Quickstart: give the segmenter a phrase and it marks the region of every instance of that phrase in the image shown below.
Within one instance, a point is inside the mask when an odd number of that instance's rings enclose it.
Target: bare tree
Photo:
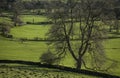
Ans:
[[[101,70],[102,65],[104,65],[106,58],[104,50],[103,44],[102,44],[104,40],[106,31],[104,26],[102,22],[103,20],[102,16],[103,16],[104,9],[106,4],[106,1],[102,0],[70,0],[64,1],[58,0],[60,1],[58,5],[56,1],[56,3],[52,4],[52,6],[49,5],[48,7],[52,9],[52,11],[49,11],[49,15],[48,16],[53,22],[53,24],[50,30],[49,31],[49,39],[55,40],[55,41],[48,43],[54,46],[55,50],[60,57],[64,57],[65,56],[67,52],[69,52],[76,62],[76,67],[77,69],[81,69],[82,65],[86,68],[90,68],[86,65],[86,60],[83,58],[87,55],[89,55],[90,59],[89,58],[89,63],[91,59],[91,64],[92,68],[89,69]],[[77,18],[77,22],[76,20]],[[76,40],[73,40],[74,39]]]
[[[17,1],[13,2],[12,11],[13,9],[13,19],[12,17],[14,24],[14,26],[17,26],[17,24],[22,22],[20,19],[20,15],[23,9],[23,5],[20,3],[22,3],[21,0],[15,0]]]
[[[116,33],[119,33],[119,29],[120,25],[119,19],[116,19],[114,23],[114,28],[116,31]]]

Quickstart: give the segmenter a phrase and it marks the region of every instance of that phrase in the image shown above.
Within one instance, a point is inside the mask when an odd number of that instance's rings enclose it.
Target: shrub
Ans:
[[[59,62],[60,60],[60,58],[58,57],[50,51],[48,50],[47,52],[42,54],[40,58],[41,62],[47,64],[54,64]]]
[[[26,24],[32,24],[34,23],[29,22],[26,22]]]
[[[10,35],[10,34],[5,37],[9,38],[13,38],[13,35]]]
[[[36,41],[41,39],[38,37],[34,37],[35,42]]]
[[[4,22],[0,22],[0,31],[3,36],[7,37],[9,35],[11,27],[12,27],[12,23],[11,23],[7,21],[2,21]]]
[[[27,38],[21,38],[18,40],[22,43],[28,40]]]

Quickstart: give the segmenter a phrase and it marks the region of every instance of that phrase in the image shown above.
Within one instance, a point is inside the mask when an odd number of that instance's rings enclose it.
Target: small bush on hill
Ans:
[[[27,38],[21,38],[18,40],[22,43],[28,40]]]
[[[47,64],[55,64],[59,62],[60,60],[60,58],[58,57],[50,51],[48,50],[47,52],[42,54],[40,58],[41,62]]]
[[[0,31],[3,36],[8,37],[8,36],[10,32],[10,30],[12,26],[12,24],[8,22],[3,21],[1,22],[0,23]]]

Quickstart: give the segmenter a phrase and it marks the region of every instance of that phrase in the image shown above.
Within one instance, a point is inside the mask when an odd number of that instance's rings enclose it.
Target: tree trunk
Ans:
[[[77,62],[76,70],[77,69],[81,69],[82,64],[82,60],[80,58]]]
[[[17,26],[17,24],[18,23],[14,22],[14,26]]]
[[[116,29],[116,33],[119,33],[119,26],[117,26]]]
[[[109,32],[112,32],[112,26],[109,27]]]

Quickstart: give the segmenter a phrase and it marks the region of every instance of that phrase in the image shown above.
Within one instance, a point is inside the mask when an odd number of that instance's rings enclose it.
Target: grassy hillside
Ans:
[[[19,60],[37,61],[39,61],[39,58],[42,53],[47,51],[48,45],[47,47],[46,42],[40,42],[30,41],[26,41],[22,43],[19,39],[15,40],[12,40],[6,39],[2,37],[0,37],[0,59],[4,59]],[[46,37],[45,34],[45,32],[46,34],[49,28],[48,26],[34,25],[27,25],[25,26],[12,28],[11,33],[14,37],[15,38],[23,38],[34,39],[36,37],[42,38]],[[105,48],[107,56],[110,58],[120,62],[120,56],[119,58],[120,54],[120,43],[119,45],[120,39],[118,38],[114,39],[110,39],[106,41],[105,42]],[[72,59],[70,55],[67,55],[65,59],[62,60],[61,65],[69,66],[74,67],[74,60]],[[116,68],[113,73],[119,75],[120,73],[120,71],[118,69],[120,69],[120,63],[118,63],[118,65],[117,70]]]
[[[37,37],[40,38],[46,38],[45,32],[46,33],[47,33],[49,28],[49,26],[43,25],[24,25],[26,26],[19,27],[15,27],[11,29],[11,34],[16,38],[24,38],[33,39]]]
[[[9,34],[12,34],[14,38],[15,39],[7,39],[3,37],[0,36],[0,59],[17,60],[35,61],[37,62],[40,61],[39,58],[41,55],[43,53],[47,51],[48,47],[46,44],[48,42],[34,41],[26,41],[22,42],[20,39],[22,38],[29,39],[41,38],[45,38],[47,37],[46,34],[48,31],[50,27],[50,25],[36,25],[28,24],[23,26],[17,27],[15,27],[11,29],[11,33]],[[104,42],[105,49],[106,53],[107,56],[112,59],[118,61],[118,67],[115,67],[117,68],[111,70],[109,73],[113,74],[118,75],[120,76],[120,56],[119,58],[120,54],[120,38],[112,38],[114,39],[109,39]],[[21,15],[23,22],[33,22],[33,18],[34,20],[35,24],[36,22],[40,22],[47,21],[46,17],[42,16],[32,15],[23,15],[22,17]],[[60,64],[65,66],[74,67],[75,65],[74,61],[71,57],[71,55],[67,54],[65,58],[65,60],[64,58]],[[109,35],[109,36],[114,37],[120,37],[120,34],[116,34],[112,33],[110,34]],[[0,21],[10,21],[11,23],[11,20],[7,18],[0,18]],[[1,68],[0,70],[2,70]]]
[[[35,15],[22,15],[21,18],[22,21],[26,23],[27,22],[35,23],[40,22],[48,21],[48,20],[45,16]]]
[[[39,61],[39,57],[42,53],[46,51],[47,47],[45,43],[46,42],[27,42],[27,41],[23,43],[20,42],[22,41],[17,40],[19,41],[11,41],[0,37],[0,59],[9,59],[24,60]]]

